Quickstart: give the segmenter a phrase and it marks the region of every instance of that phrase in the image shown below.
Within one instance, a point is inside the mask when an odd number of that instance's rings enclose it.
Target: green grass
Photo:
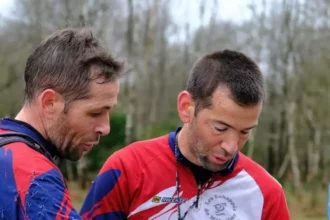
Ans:
[[[326,220],[326,216],[316,217],[308,217],[304,216],[306,217],[302,216],[295,216],[297,217],[292,217],[292,219],[290,220]]]
[[[304,186],[298,193],[294,193],[292,187],[288,186],[284,186],[289,209],[292,220],[327,220],[326,212],[327,208],[327,188],[322,186],[318,183],[313,183],[308,186]]]

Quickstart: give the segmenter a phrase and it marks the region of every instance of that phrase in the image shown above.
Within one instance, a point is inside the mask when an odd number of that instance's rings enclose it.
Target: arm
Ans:
[[[286,200],[284,192],[282,188],[279,189],[281,190],[277,190],[273,195],[269,195],[271,196],[272,205],[265,209],[263,213],[263,218],[261,219],[270,220],[290,220],[290,216]]]
[[[60,173],[57,169],[52,169],[44,173],[33,178],[25,198],[26,215],[31,219],[82,219],[72,206],[72,202],[65,184]]]
[[[115,152],[105,163],[102,168],[100,172],[93,183],[91,188],[85,200],[80,213],[83,219],[89,220],[92,219],[109,219],[118,220],[127,219],[127,215],[129,208],[129,202],[131,199],[129,188],[132,183],[136,182],[131,178],[129,177],[129,173],[124,161],[128,160],[123,160]]]

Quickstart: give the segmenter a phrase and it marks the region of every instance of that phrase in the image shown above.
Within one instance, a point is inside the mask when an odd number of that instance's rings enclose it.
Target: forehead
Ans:
[[[95,108],[112,107],[117,104],[117,99],[119,92],[119,81],[117,80],[109,82],[102,82],[102,80],[95,79],[97,80],[92,80],[90,83],[90,88],[89,95],[87,99],[78,100],[77,99],[76,104],[82,106],[80,107]]]
[[[241,127],[241,126],[246,127],[253,126],[257,121],[259,117],[260,113],[262,109],[262,103],[254,106],[242,106],[237,104],[230,96],[230,92],[228,88],[222,87],[218,87],[214,92],[211,99],[212,104],[210,108],[204,110],[204,116],[209,118],[212,120],[220,120],[228,123],[234,126]]]

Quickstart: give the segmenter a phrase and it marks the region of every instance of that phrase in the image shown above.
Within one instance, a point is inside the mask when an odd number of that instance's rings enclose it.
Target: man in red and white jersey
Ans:
[[[125,219],[136,220],[140,219],[165,220],[175,219],[202,220],[290,220],[284,192],[280,184],[258,164],[244,155],[240,151],[248,139],[252,130],[257,124],[265,97],[264,82],[261,72],[255,62],[245,55],[235,51],[225,50],[206,54],[197,61],[190,72],[186,90],[178,94],[177,105],[178,113],[183,125],[169,134],[155,139],[137,142],[128,146],[109,157],[94,182],[80,213],[84,219]]]

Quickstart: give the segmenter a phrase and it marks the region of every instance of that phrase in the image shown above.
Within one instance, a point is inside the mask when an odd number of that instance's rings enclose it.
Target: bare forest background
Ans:
[[[258,126],[243,151],[250,157],[258,162],[284,185],[292,217],[299,219],[325,219],[327,187],[330,171],[330,1],[326,0],[303,1],[299,0],[268,0],[252,1],[245,7],[251,16],[240,22],[221,18],[221,8],[225,1],[209,0],[180,1],[168,0],[15,0],[12,6],[10,16],[0,16],[0,116],[15,116],[21,107],[24,87],[23,80],[23,72],[27,57],[45,36],[61,28],[87,26],[91,27],[95,34],[112,53],[125,60],[128,68],[126,75],[122,79],[121,91],[118,108],[111,121],[112,133],[78,163],[58,161],[70,185],[80,179],[80,187],[72,186],[81,189],[77,200],[82,200],[90,182],[108,156],[114,151],[134,141],[165,134],[180,125],[176,110],[176,99],[179,92],[184,89],[188,73],[193,64],[200,55],[218,49],[230,49],[242,51],[253,58],[261,67],[266,78],[268,97]],[[180,9],[188,16],[190,3],[199,8],[190,20],[175,14]],[[76,201],[78,207],[82,201]]]

